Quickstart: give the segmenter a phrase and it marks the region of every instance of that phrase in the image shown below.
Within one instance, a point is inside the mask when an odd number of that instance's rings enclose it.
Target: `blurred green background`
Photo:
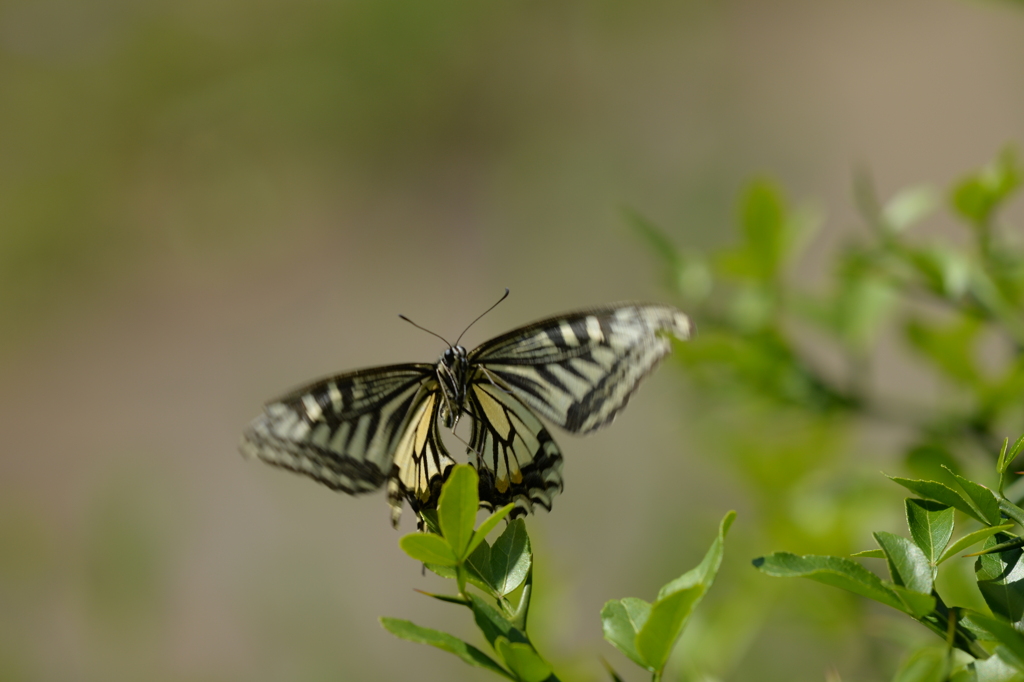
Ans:
[[[657,221],[681,248],[710,249],[734,240],[736,196],[749,177],[764,173],[828,210],[825,228],[798,269],[811,282],[827,256],[857,228],[849,181],[855,166],[871,167],[881,194],[920,180],[944,186],[1024,134],[1024,13],[1018,3],[941,0],[554,2],[243,1],[9,0],[0,3],[0,602],[0,680],[484,680],[452,657],[392,639],[375,621],[384,614],[471,636],[473,626],[411,591],[440,586],[400,553],[382,494],[353,499],[238,457],[236,437],[265,400],[308,379],[361,366],[436,359],[441,344],[397,319],[399,312],[450,338],[509,287],[513,295],[466,335],[467,346],[559,310],[626,299],[675,300],[660,284],[655,258],[622,218],[627,205]],[[529,520],[539,569],[533,630],[545,655],[580,679],[599,679],[598,655],[623,661],[602,639],[598,614],[605,599],[645,596],[698,561],[726,509],[739,509],[723,572],[678,656],[688,679],[886,679],[906,642],[931,637],[822,585],[783,585],[749,569],[749,558],[774,550],[840,552],[870,547],[869,529],[899,523],[900,491],[868,492],[880,468],[899,473],[898,435],[882,428],[849,434],[754,410],[710,413],[671,361],[644,386],[615,426],[583,441],[561,434],[567,485],[553,512]],[[754,470],[799,490],[782,507],[741,472]],[[894,360],[880,379],[907,390],[935,388]],[[844,480],[841,496],[829,497],[828,480]],[[768,508],[788,523],[764,523]],[[766,443],[760,428],[786,437]],[[807,474],[808,457],[825,462]]]

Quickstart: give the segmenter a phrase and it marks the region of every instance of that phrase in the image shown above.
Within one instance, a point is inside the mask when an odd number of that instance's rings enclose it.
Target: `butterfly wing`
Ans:
[[[476,454],[481,504],[492,509],[514,502],[516,507],[512,514],[531,513],[535,503],[550,511],[553,497],[564,488],[561,473],[563,460],[560,450],[536,415],[521,401],[506,389],[497,385],[479,371],[476,379],[471,381],[467,393],[467,404],[473,423],[473,428],[469,452]]]
[[[438,429],[438,414],[441,402],[440,389],[434,380],[421,394],[421,398],[414,405],[400,439],[394,451],[394,459],[387,489],[388,499],[392,509],[392,524],[397,529],[404,500],[408,500],[416,515],[427,509],[436,509],[442,485],[447,478],[451,466],[455,464],[446,451],[440,437]]]
[[[328,378],[303,387],[267,404],[262,415],[253,420],[243,433],[239,448],[245,456],[258,458],[269,464],[304,474],[333,489],[352,494],[358,494],[378,489],[389,479],[399,479],[398,493],[388,488],[396,520],[394,494],[411,494],[422,505],[429,505],[436,476],[443,477],[451,461],[436,435],[436,426],[424,427],[424,420],[436,417],[438,389],[432,364],[405,364],[361,370]],[[429,456],[430,462],[419,463],[417,458]],[[410,465],[417,475],[410,479]]]
[[[692,327],[688,317],[673,307],[661,305],[621,304],[555,316],[512,331],[482,344],[470,354],[469,360],[498,383],[509,387],[525,404],[550,421],[574,433],[587,433],[610,423],[626,403],[640,382],[671,349],[670,335],[685,341]]]

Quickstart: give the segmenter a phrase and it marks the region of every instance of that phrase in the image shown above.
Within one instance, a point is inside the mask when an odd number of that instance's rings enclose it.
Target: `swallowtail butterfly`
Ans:
[[[406,500],[417,514],[436,507],[442,484],[454,462],[441,441],[438,424],[454,429],[464,413],[473,421],[467,452],[479,474],[480,505],[492,508],[515,502],[514,514],[531,513],[535,504],[550,510],[554,496],[563,489],[561,451],[537,415],[572,433],[586,434],[611,422],[643,379],[671,349],[670,335],[685,341],[692,329],[687,315],[663,305],[617,304],[554,316],[508,332],[468,352],[455,341],[434,364],[402,364],[364,369],[322,379],[271,401],[243,433],[239,448],[243,454],[308,476],[333,489],[356,495],[385,486],[396,528]]]

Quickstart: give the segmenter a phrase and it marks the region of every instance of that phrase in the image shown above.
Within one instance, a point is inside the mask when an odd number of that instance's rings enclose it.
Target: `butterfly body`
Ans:
[[[553,498],[563,488],[561,451],[537,414],[573,433],[586,434],[612,421],[641,381],[671,348],[670,336],[685,340],[692,329],[688,318],[676,309],[662,305],[620,304],[551,317],[511,331],[469,351],[457,344],[446,349],[436,364],[404,364],[361,370],[322,379],[271,402],[243,433],[240,448],[244,454],[311,477],[336,490],[357,494],[385,487],[396,527],[404,501],[417,513],[436,507],[441,486],[454,462],[441,441],[438,424],[454,430],[464,414],[473,422],[467,453],[479,472],[481,505],[492,508],[514,502],[518,514],[530,513],[536,504],[550,510]]]
[[[455,345],[450,347],[442,355],[436,366],[436,372],[445,400],[441,407],[440,416],[446,427],[452,430],[456,428],[464,406],[471,368],[469,364],[467,351],[463,346]]]

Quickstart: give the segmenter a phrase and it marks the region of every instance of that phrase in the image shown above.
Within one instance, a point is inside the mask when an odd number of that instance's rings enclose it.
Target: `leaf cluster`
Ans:
[[[939,535],[921,552],[936,565],[965,550],[959,543],[985,540],[987,528],[1005,525],[1012,508],[992,506],[965,475],[998,453],[1002,435],[1024,430],[1024,241],[1005,217],[1009,203],[1020,195],[1024,163],[1009,149],[943,191],[914,185],[883,198],[865,172],[855,177],[854,196],[862,225],[833,250],[810,249],[824,219],[820,209],[791,202],[777,184],[765,178],[748,184],[738,201],[736,237],[721,247],[702,250],[677,247],[667,232],[635,210],[627,213],[628,222],[659,259],[662,280],[696,322],[697,335],[673,349],[694,391],[692,424],[704,438],[701,447],[730,462],[732,478],[755,507],[749,540],[769,546],[803,546],[812,554],[845,556],[876,520],[884,489],[863,472],[863,459],[876,456],[888,465],[901,454],[910,481],[942,483],[944,489],[914,491],[923,504],[943,504],[986,528],[949,538],[938,555]],[[761,586],[730,574],[731,588],[723,612],[742,612],[745,616],[714,618],[701,633],[705,660],[693,670],[697,676],[706,668],[726,677],[772,618],[778,602]],[[869,632],[864,613],[842,599],[798,605],[809,615]],[[908,593],[928,584],[908,579],[909,583],[871,590],[886,603],[927,617],[929,601]],[[881,432],[897,452],[857,453],[860,462],[841,459],[858,437]],[[1021,495],[1008,472],[1014,447],[999,458],[996,494],[1020,505]],[[887,376],[887,362],[915,368],[916,381],[899,383]],[[863,657],[861,675],[882,672],[884,661]],[[905,513],[932,519],[931,510],[916,504]],[[914,666],[930,667],[929,653],[915,654]],[[891,552],[898,553],[900,542],[881,533]],[[980,658],[978,667],[1000,665]],[[865,576],[861,588],[874,584]]]
[[[424,520],[433,532],[417,533],[404,536],[399,542],[403,550],[434,573],[457,582],[457,595],[429,594],[433,599],[468,607],[498,660],[479,649],[449,634],[416,625],[406,620],[381,618],[382,625],[390,632],[401,638],[430,645],[455,654],[468,664],[487,669],[507,679],[519,682],[553,682],[557,680],[550,665],[535,649],[526,632],[526,627],[532,584],[532,554],[524,522],[520,520],[510,522],[492,546],[485,538],[512,510],[514,505],[510,504],[497,510],[475,528],[476,515],[479,505],[477,472],[467,464],[454,467],[442,490],[436,514],[424,516]],[[482,590],[493,602],[467,590],[470,584]],[[518,600],[512,598],[518,590]]]
[[[673,649],[695,608],[714,581],[722,560],[725,536],[735,517],[735,512],[729,512],[722,520],[717,537],[698,566],[662,587],[653,603],[631,597],[607,602],[601,613],[605,638],[635,663],[654,674],[654,680],[660,679]]]
[[[738,212],[740,243],[707,253],[678,249],[662,229],[633,210],[627,214],[628,221],[661,259],[664,280],[685,302],[701,333],[676,349],[704,394],[737,388],[776,406],[801,410],[811,415],[863,418],[907,426],[915,432],[906,451],[909,459],[924,451],[950,453],[963,441],[988,454],[998,449],[1000,423],[1019,418],[1018,399],[1024,391],[1024,247],[999,219],[1000,210],[1017,194],[1024,179],[1024,166],[1009,149],[989,165],[957,182],[946,194],[951,213],[962,222],[968,247],[944,242],[921,226],[941,205],[940,195],[929,187],[908,187],[882,203],[867,175],[859,176],[854,191],[866,229],[858,240],[844,245],[832,260],[827,283],[801,283],[792,272],[821,223],[819,213],[807,207],[791,207],[777,185],[764,179],[750,184],[742,196]],[[957,391],[958,403],[935,410],[934,405],[880,392],[868,380],[880,341],[893,325],[899,328],[909,354]],[[823,368],[820,357],[841,357],[841,370]],[[807,336],[825,352],[808,353]],[[1006,353],[990,352],[993,339]]]
[[[948,482],[890,477],[895,482],[921,497],[906,498],[904,506],[910,539],[886,532],[873,533],[878,549],[857,553],[855,557],[885,559],[889,580],[884,580],[851,558],[836,556],[800,556],[780,551],[754,560],[754,566],[765,574],[778,577],[801,577],[844,589],[899,610],[924,625],[946,642],[943,656],[919,652],[909,659],[895,679],[922,682],[1007,682],[1024,680],[1024,564],[1021,560],[1024,539],[1012,529],[1024,524],[1024,509],[1004,495],[1002,484],[1008,467],[1024,447],[1024,435],[1011,448],[1005,440],[996,462],[1000,485],[994,490],[947,470]],[[936,589],[936,579],[940,565],[981,542],[985,547],[975,555],[975,580],[989,612],[948,605]],[[980,527],[953,539],[956,511]],[[962,652],[960,659],[953,656],[954,649]]]
[[[501,677],[518,682],[558,682],[552,666],[539,654],[526,629],[533,582],[533,555],[523,519],[512,520],[491,545],[485,538],[511,512],[513,505],[503,506],[474,529],[478,502],[478,476],[470,465],[457,465],[444,484],[436,513],[423,516],[430,532],[410,534],[399,540],[403,550],[437,575],[456,581],[457,595],[427,594],[437,600],[466,607],[492,650],[492,655],[452,635],[396,618],[381,618],[382,625],[395,636],[453,653],[469,665],[486,669]],[[653,604],[633,597],[607,602],[601,613],[605,638],[641,667],[651,672],[654,680],[660,680],[671,653],[698,603],[713,583],[723,556],[725,536],[736,514],[730,511],[721,523],[718,535],[700,565],[664,586]],[[609,667],[614,680],[622,679]],[[470,585],[481,593],[470,591]]]

